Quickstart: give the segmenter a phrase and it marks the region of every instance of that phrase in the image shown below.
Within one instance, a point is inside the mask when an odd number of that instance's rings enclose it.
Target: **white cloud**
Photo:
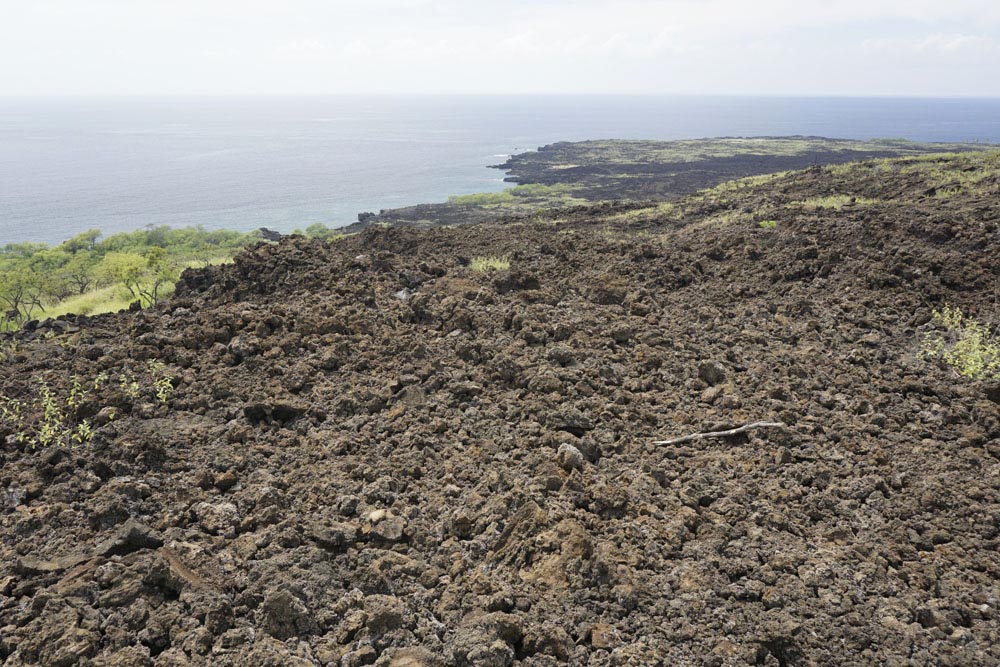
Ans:
[[[363,92],[367,91],[434,92],[817,92],[865,94],[893,89],[916,94],[968,92],[1000,95],[1000,78],[994,73],[1000,37],[1000,3],[988,0],[615,0],[241,0],[34,0],[5,7],[0,33],[0,94],[60,93]],[[936,57],[953,69],[946,82],[921,78],[915,69],[933,66]]]
[[[986,36],[955,33],[944,34],[940,33],[908,38],[887,38],[866,40],[862,46],[871,53],[889,53],[899,56],[909,56],[918,55],[931,57],[950,56],[992,56],[1000,55],[1000,41]]]

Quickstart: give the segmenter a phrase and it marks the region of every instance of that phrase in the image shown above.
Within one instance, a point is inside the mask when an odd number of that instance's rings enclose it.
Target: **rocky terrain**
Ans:
[[[530,218],[540,209],[561,208],[604,201],[668,201],[738,178],[804,168],[819,164],[834,165],[872,159],[923,155],[934,153],[975,151],[998,147],[964,143],[921,143],[898,139],[863,141],[800,136],[659,141],[641,140],[604,140],[556,143],[516,155],[493,167],[505,171],[505,180],[520,185],[500,193],[454,197],[446,203],[430,203],[364,214],[347,230],[358,231],[374,224],[421,226],[436,224],[463,224],[493,220],[500,216]]]
[[[970,380],[919,352],[935,308],[956,305],[983,322],[998,323],[1000,153],[874,161],[730,183],[670,204],[593,206],[522,221],[433,229],[374,229],[329,243],[295,237],[253,247],[229,265],[185,272],[174,299],[149,310],[35,323],[0,340],[0,382],[6,405],[0,435],[0,658],[5,666],[137,665],[627,666],[1000,665],[1000,385]],[[786,424],[731,437],[657,446],[656,441],[762,420]],[[509,269],[474,272],[472,258],[505,256]]]

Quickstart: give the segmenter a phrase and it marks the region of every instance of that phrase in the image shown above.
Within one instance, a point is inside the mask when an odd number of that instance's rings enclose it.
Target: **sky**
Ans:
[[[996,0],[291,0],[0,0],[0,96],[97,95],[184,95],[438,93],[454,94],[623,93],[947,96],[1000,96],[1000,3]]]

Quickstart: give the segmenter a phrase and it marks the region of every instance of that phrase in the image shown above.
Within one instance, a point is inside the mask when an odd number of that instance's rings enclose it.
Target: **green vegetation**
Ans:
[[[948,198],[963,192],[984,193],[1000,176],[1000,151],[995,150],[976,153],[958,153],[917,157],[904,161],[899,168],[902,173],[920,175],[932,189],[927,193],[936,198]]]
[[[607,216],[606,221],[613,224],[626,224],[676,218],[677,209],[673,203],[668,202],[664,202],[659,204],[635,209]]]
[[[897,139],[879,139],[871,141],[840,140],[811,137],[739,138],[668,141],[592,141],[555,143],[533,151],[511,156],[500,168],[521,185],[501,192],[452,196],[446,203],[426,204],[382,211],[375,218],[375,222],[414,225],[464,224],[506,217],[535,217],[540,212],[547,213],[540,221],[555,219],[552,211],[596,202],[628,202],[644,205],[695,195],[693,200],[722,205],[742,198],[752,190],[792,171],[826,164],[831,175],[849,177],[856,168],[870,169],[876,179],[884,170],[898,171],[903,163],[934,165],[923,159],[925,154],[966,156],[971,151],[983,151],[985,145],[967,144],[918,143]],[[645,221],[644,214],[630,212],[624,222]],[[770,213],[754,211],[754,219],[771,217]],[[664,216],[650,211],[650,219],[662,220]],[[939,196],[949,196],[949,190],[942,189]]]
[[[315,223],[306,227],[305,231],[297,229],[292,232],[293,235],[299,235],[327,241],[334,241],[351,235],[344,233],[335,228],[331,228],[322,223]]]
[[[243,233],[229,230],[207,230],[201,227],[174,228],[159,226],[131,232],[119,233],[103,238],[100,230],[88,230],[56,246],[34,243],[9,244],[0,248],[0,330],[16,327],[31,319],[69,314],[95,314],[120,310],[137,301],[144,307],[154,305],[172,293],[177,280],[184,269],[231,262],[236,254],[248,245],[262,240],[258,232]],[[331,241],[347,235],[320,223],[305,228],[304,236]]]
[[[35,317],[52,317],[68,313],[91,314],[121,309],[136,301],[144,306],[153,305],[172,292],[174,284],[184,268],[229,260],[248,243],[258,240],[257,235],[230,231],[209,231],[199,227],[176,229],[165,227],[153,227],[133,232],[115,234],[103,239],[99,230],[83,232],[56,247],[33,243],[9,244],[0,249],[0,328],[11,328]]]
[[[880,203],[880,200],[862,197],[858,197],[847,195],[832,195],[830,196],[817,197],[790,203],[789,206],[798,206],[816,209],[825,208],[840,209],[847,205],[852,204],[856,206],[872,206]]]
[[[789,171],[783,171],[767,174],[755,175],[722,182],[712,187],[699,191],[692,199],[702,201],[727,197],[739,194],[745,194],[777,179],[789,175]]]
[[[778,224],[776,220],[763,220],[758,223],[759,228],[771,230],[776,228]]]
[[[565,183],[554,185],[532,184],[519,185],[497,193],[480,193],[465,195],[458,195],[449,197],[448,204],[452,205],[494,208],[506,208],[519,211],[525,209],[532,210],[540,207],[551,208],[574,205],[586,204],[587,200],[574,196],[574,186]]]
[[[899,139],[877,139],[869,141],[828,139],[813,137],[781,137],[777,138],[731,138],[664,141],[642,140],[603,140],[553,144],[540,153],[539,157],[549,162],[548,169],[565,170],[596,163],[628,164],[637,162],[660,163],[684,163],[742,156],[770,156],[783,157],[798,156],[816,152],[849,154],[854,153],[890,153],[901,156],[916,155],[932,151],[968,149],[967,144],[925,144]]]
[[[24,401],[5,396],[0,398],[0,425],[11,431],[17,443],[34,448],[57,445],[66,446],[86,445],[91,439],[94,432],[91,420],[81,417],[86,405],[131,402],[147,399],[165,405],[173,391],[174,377],[166,372],[166,366],[158,360],[150,360],[141,372],[135,373],[127,369],[118,374],[113,383],[106,372],[86,380],[77,376],[71,377],[68,386],[58,388],[40,377],[35,378],[30,396]],[[108,421],[114,419],[116,410],[110,410],[107,416]]]
[[[492,270],[507,270],[511,267],[508,257],[484,256],[473,258],[470,263],[470,269],[477,272],[484,272]]]
[[[922,343],[922,356],[929,358],[939,358],[961,375],[970,379],[981,379],[1000,378],[1000,343],[987,327],[973,318],[965,316],[957,307],[945,306],[942,310],[933,312],[932,322],[938,329],[925,334]]]

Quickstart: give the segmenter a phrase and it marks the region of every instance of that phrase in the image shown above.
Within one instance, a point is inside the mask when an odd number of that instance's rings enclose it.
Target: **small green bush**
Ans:
[[[966,316],[956,307],[946,306],[940,311],[934,310],[931,322],[938,328],[924,335],[922,343],[922,357],[941,359],[962,376],[971,379],[981,379],[1000,378],[1000,344],[984,325],[972,318]]]
[[[470,263],[471,270],[478,272],[485,272],[491,270],[508,270],[510,267],[509,259],[505,256],[501,257],[491,256],[483,256],[473,258]]]
[[[778,224],[776,220],[763,220],[758,223],[758,226],[763,229],[768,229],[768,230],[776,228]]]

